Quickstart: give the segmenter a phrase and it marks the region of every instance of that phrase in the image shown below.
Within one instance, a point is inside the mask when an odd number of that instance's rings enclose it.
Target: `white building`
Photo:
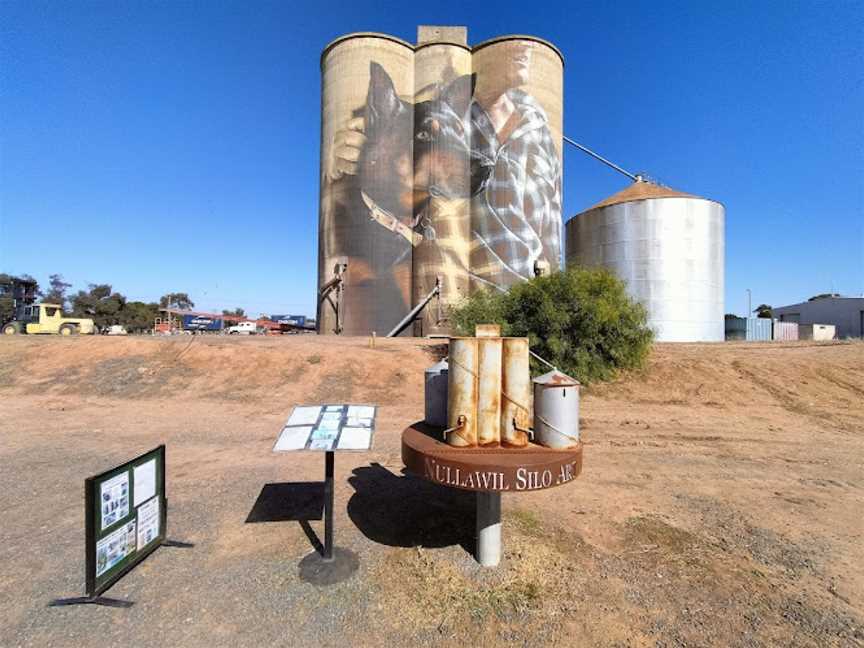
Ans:
[[[801,325],[810,324],[835,324],[837,338],[856,337],[864,337],[864,297],[850,297],[828,296],[801,303],[772,309],[775,318],[788,322],[795,322]]]

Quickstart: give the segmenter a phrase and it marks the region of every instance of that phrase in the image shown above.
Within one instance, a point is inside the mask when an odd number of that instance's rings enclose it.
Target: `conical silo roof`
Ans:
[[[667,198],[671,197],[700,198],[699,196],[678,191],[674,189],[656,184],[648,181],[641,180],[633,183],[623,190],[603,200],[592,206],[585,211],[596,209],[622,203],[653,198]]]

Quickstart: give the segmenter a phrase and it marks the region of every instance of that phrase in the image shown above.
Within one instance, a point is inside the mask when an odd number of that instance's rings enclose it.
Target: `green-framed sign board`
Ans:
[[[167,532],[167,501],[165,487],[165,446],[161,445],[121,465],[85,480],[86,568],[86,594],[91,597],[98,597],[163,543]]]

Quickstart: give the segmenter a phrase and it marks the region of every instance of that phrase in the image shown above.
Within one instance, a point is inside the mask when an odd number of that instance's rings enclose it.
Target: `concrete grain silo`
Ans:
[[[647,307],[649,322],[660,342],[724,341],[724,232],[725,210],[722,204],[638,179],[630,186],[569,220],[566,225],[566,260],[568,266],[600,266],[608,269],[625,282],[629,294]]]
[[[461,161],[448,150],[449,146],[439,135],[445,114],[465,132],[471,133],[467,115],[472,92],[472,57],[465,28],[420,26],[414,58],[414,98],[415,108],[413,166],[417,198],[413,206],[415,229],[419,236],[413,250],[412,271],[412,306],[416,306],[441,282],[440,300],[421,311],[412,329],[415,336],[450,332],[441,312],[447,304],[454,304],[468,295],[470,290],[469,263],[471,228],[469,199],[471,182],[470,149],[470,134],[465,141],[464,156]],[[438,187],[430,193],[429,187]]]
[[[318,267],[319,289],[332,280],[336,266],[344,262],[348,266],[337,298],[319,303],[318,326],[320,332],[359,335],[387,331],[411,309],[412,250],[410,222],[412,185],[399,181],[398,166],[410,165],[413,112],[410,102],[414,91],[414,46],[387,35],[359,33],[339,38],[326,47],[321,58],[322,87],[321,104],[321,184],[319,210],[319,244]],[[398,149],[398,154],[388,156],[387,152]],[[335,304],[338,299],[339,326]]]
[[[450,333],[446,309],[477,289],[503,290],[533,276],[536,267],[558,269],[561,255],[561,199],[563,87],[563,57],[553,45],[532,36],[506,36],[469,47],[465,27],[419,27],[416,46],[383,34],[360,33],[343,36],[326,47],[322,55],[321,189],[319,214],[318,331],[323,334],[369,335]]]
[[[563,55],[549,42],[529,36],[504,36],[480,43],[473,48],[472,64],[476,79],[472,117],[472,149],[480,165],[486,165],[488,175],[482,179],[484,184],[474,196],[471,207],[472,242],[471,261],[472,288],[489,287],[502,290],[533,276],[538,263],[552,270],[559,270],[562,240],[562,189]],[[499,113],[502,106],[513,105],[517,109],[506,122]]]

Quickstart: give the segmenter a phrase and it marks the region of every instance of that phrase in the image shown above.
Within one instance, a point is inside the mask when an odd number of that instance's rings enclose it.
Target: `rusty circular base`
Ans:
[[[580,474],[582,466],[582,443],[571,449],[551,449],[531,443],[525,448],[455,448],[440,440],[442,429],[419,422],[405,429],[402,434],[402,460],[409,472],[441,485],[472,491],[491,492],[523,492],[554,487],[570,482]]]

